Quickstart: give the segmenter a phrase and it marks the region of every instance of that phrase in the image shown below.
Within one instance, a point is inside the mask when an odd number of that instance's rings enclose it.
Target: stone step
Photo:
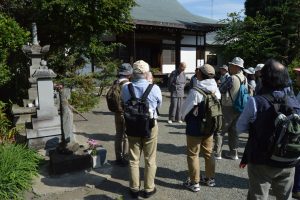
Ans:
[[[59,126],[57,126],[55,127],[41,128],[36,130],[34,129],[26,129],[26,133],[27,139],[38,138],[52,136],[57,135],[61,135],[61,127]]]

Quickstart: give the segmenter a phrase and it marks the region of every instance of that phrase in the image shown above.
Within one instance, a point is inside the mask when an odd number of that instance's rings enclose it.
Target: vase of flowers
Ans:
[[[89,147],[88,151],[91,156],[92,162],[92,167],[95,168],[101,167],[101,159],[99,154],[98,156],[98,152],[96,148],[97,148],[98,144],[98,142],[97,141],[93,139],[89,139],[87,142],[89,146]]]

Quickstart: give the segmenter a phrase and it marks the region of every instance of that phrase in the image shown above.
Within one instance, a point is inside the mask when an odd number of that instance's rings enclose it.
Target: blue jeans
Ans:
[[[295,172],[294,181],[293,192],[300,192],[300,166],[299,164],[296,168],[295,166]]]

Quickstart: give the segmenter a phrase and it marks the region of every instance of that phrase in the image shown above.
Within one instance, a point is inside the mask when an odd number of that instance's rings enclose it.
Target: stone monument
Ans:
[[[36,148],[51,148],[56,147],[61,139],[61,124],[60,117],[58,114],[58,110],[54,103],[54,89],[52,78],[56,77],[56,74],[52,70],[47,68],[46,61],[41,60],[41,65],[32,75],[32,79],[36,80],[37,86],[37,91],[38,107],[36,113],[36,117],[32,117],[31,123],[32,127],[26,129],[26,134],[28,141],[29,147]]]

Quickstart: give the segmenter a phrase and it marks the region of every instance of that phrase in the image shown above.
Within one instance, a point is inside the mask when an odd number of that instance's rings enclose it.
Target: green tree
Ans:
[[[228,18],[222,21],[225,25],[223,29],[217,31],[216,39],[218,44],[223,44],[224,48],[222,52],[226,60],[230,60],[234,57],[238,56],[243,58],[248,66],[254,66],[258,63],[265,61],[268,57],[276,57],[277,53],[274,48],[271,41],[270,37],[273,33],[271,28],[268,25],[268,20],[264,16],[258,15],[253,18],[249,17],[242,18],[240,13],[232,13],[228,15]]]
[[[280,0],[270,1],[264,0],[260,1],[254,0],[247,0],[245,3],[245,14],[248,16],[254,17],[258,15],[262,15],[266,17],[269,21],[269,26],[273,29],[273,34],[271,35],[272,43],[275,47],[279,55],[278,58],[279,59],[286,64],[290,63],[295,59],[299,58],[300,54],[300,0]]]
[[[9,67],[8,66],[8,62],[9,56],[22,46],[27,40],[29,33],[27,32],[23,29],[11,18],[5,15],[0,12],[0,66],[0,86],[2,86],[12,79],[13,74]]]
[[[93,72],[96,67],[100,67],[103,72],[112,71],[105,75],[111,75],[118,65],[111,67],[111,63],[118,63],[112,59],[113,50],[121,44],[109,43],[104,42],[103,38],[108,35],[114,35],[122,32],[132,30],[132,25],[130,15],[130,10],[135,4],[135,0],[88,0],[84,1],[78,0],[17,0],[3,0],[0,4],[0,9],[4,12],[14,18],[16,21],[29,30],[32,22],[36,22],[38,27],[38,35],[41,45],[50,44],[51,46],[48,56],[48,66],[58,73],[58,77],[64,81],[71,78],[83,80],[79,77],[76,77],[76,72],[86,64],[90,64]],[[99,82],[103,85],[105,81],[100,80]],[[68,83],[76,83],[76,81],[68,81]],[[93,95],[91,93],[86,95]]]

